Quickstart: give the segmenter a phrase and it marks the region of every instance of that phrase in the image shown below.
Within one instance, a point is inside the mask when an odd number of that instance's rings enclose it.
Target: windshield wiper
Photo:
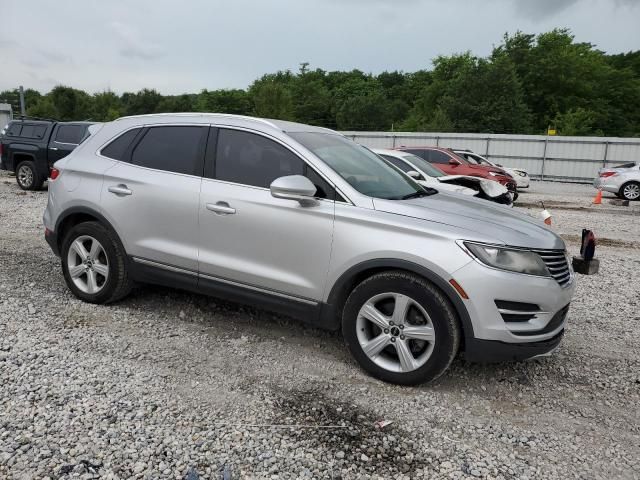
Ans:
[[[405,200],[415,198],[423,197],[432,195],[438,192],[437,191],[437,190],[430,188],[426,188],[423,190],[419,190],[401,197],[398,199],[403,200]]]

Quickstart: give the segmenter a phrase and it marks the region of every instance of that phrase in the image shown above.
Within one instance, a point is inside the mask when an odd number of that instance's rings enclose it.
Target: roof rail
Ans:
[[[125,120],[123,119],[139,118],[163,116],[207,116],[231,118],[241,119],[259,122],[270,126],[274,128],[279,129],[275,124],[264,118],[254,117],[242,115],[207,112],[182,112],[178,113],[159,113],[135,115],[121,117],[113,121]]]
[[[17,119],[24,121],[24,120],[41,121],[58,122],[59,120],[49,118],[37,117],[24,115],[20,115],[16,117],[18,118]]]

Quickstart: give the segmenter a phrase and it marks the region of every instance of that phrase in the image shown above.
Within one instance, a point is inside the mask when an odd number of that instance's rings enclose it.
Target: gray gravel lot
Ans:
[[[640,300],[640,217],[554,209],[554,228],[571,240],[569,246],[574,252],[579,248],[573,239],[583,226],[592,226],[598,235],[611,241],[600,247],[601,274],[580,278],[564,343],[551,357],[527,362],[484,366],[469,364],[460,359],[437,383],[415,388],[391,386],[371,379],[354,364],[338,335],[312,329],[273,314],[205,297],[157,287],[143,287],[115,306],[94,306],[77,301],[65,287],[58,261],[44,241],[41,220],[47,191],[22,194],[11,177],[0,173],[0,478],[223,478],[224,468],[235,478],[381,478],[498,478],[503,479],[640,478]],[[555,187],[536,182],[529,195],[552,196]],[[394,421],[382,430],[374,428],[374,422],[382,419]]]

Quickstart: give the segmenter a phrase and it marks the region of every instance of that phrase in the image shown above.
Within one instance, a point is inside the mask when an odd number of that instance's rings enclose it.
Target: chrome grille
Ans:
[[[543,260],[554,279],[562,286],[567,285],[571,279],[571,271],[564,251],[560,250],[534,250]]]

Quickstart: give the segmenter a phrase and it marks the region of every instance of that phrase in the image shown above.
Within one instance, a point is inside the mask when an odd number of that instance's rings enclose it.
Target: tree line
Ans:
[[[341,130],[458,132],[541,134],[550,126],[555,127],[560,135],[640,136],[640,51],[609,55],[589,43],[576,42],[569,29],[558,29],[537,35],[520,32],[505,35],[489,56],[483,58],[467,53],[436,57],[431,68],[410,73],[394,71],[374,75],[355,70],[346,72],[311,69],[303,62],[297,72],[283,71],[267,74],[256,80],[246,89],[202,90],[199,94],[163,95],[152,89],[118,94],[108,91],[91,94],[66,86],[58,86],[44,95],[32,89],[26,89],[27,115],[62,120],[110,121],[121,116],[163,112],[219,112],[289,120]],[[0,91],[0,101],[12,102],[14,111],[19,112],[18,90]]]

